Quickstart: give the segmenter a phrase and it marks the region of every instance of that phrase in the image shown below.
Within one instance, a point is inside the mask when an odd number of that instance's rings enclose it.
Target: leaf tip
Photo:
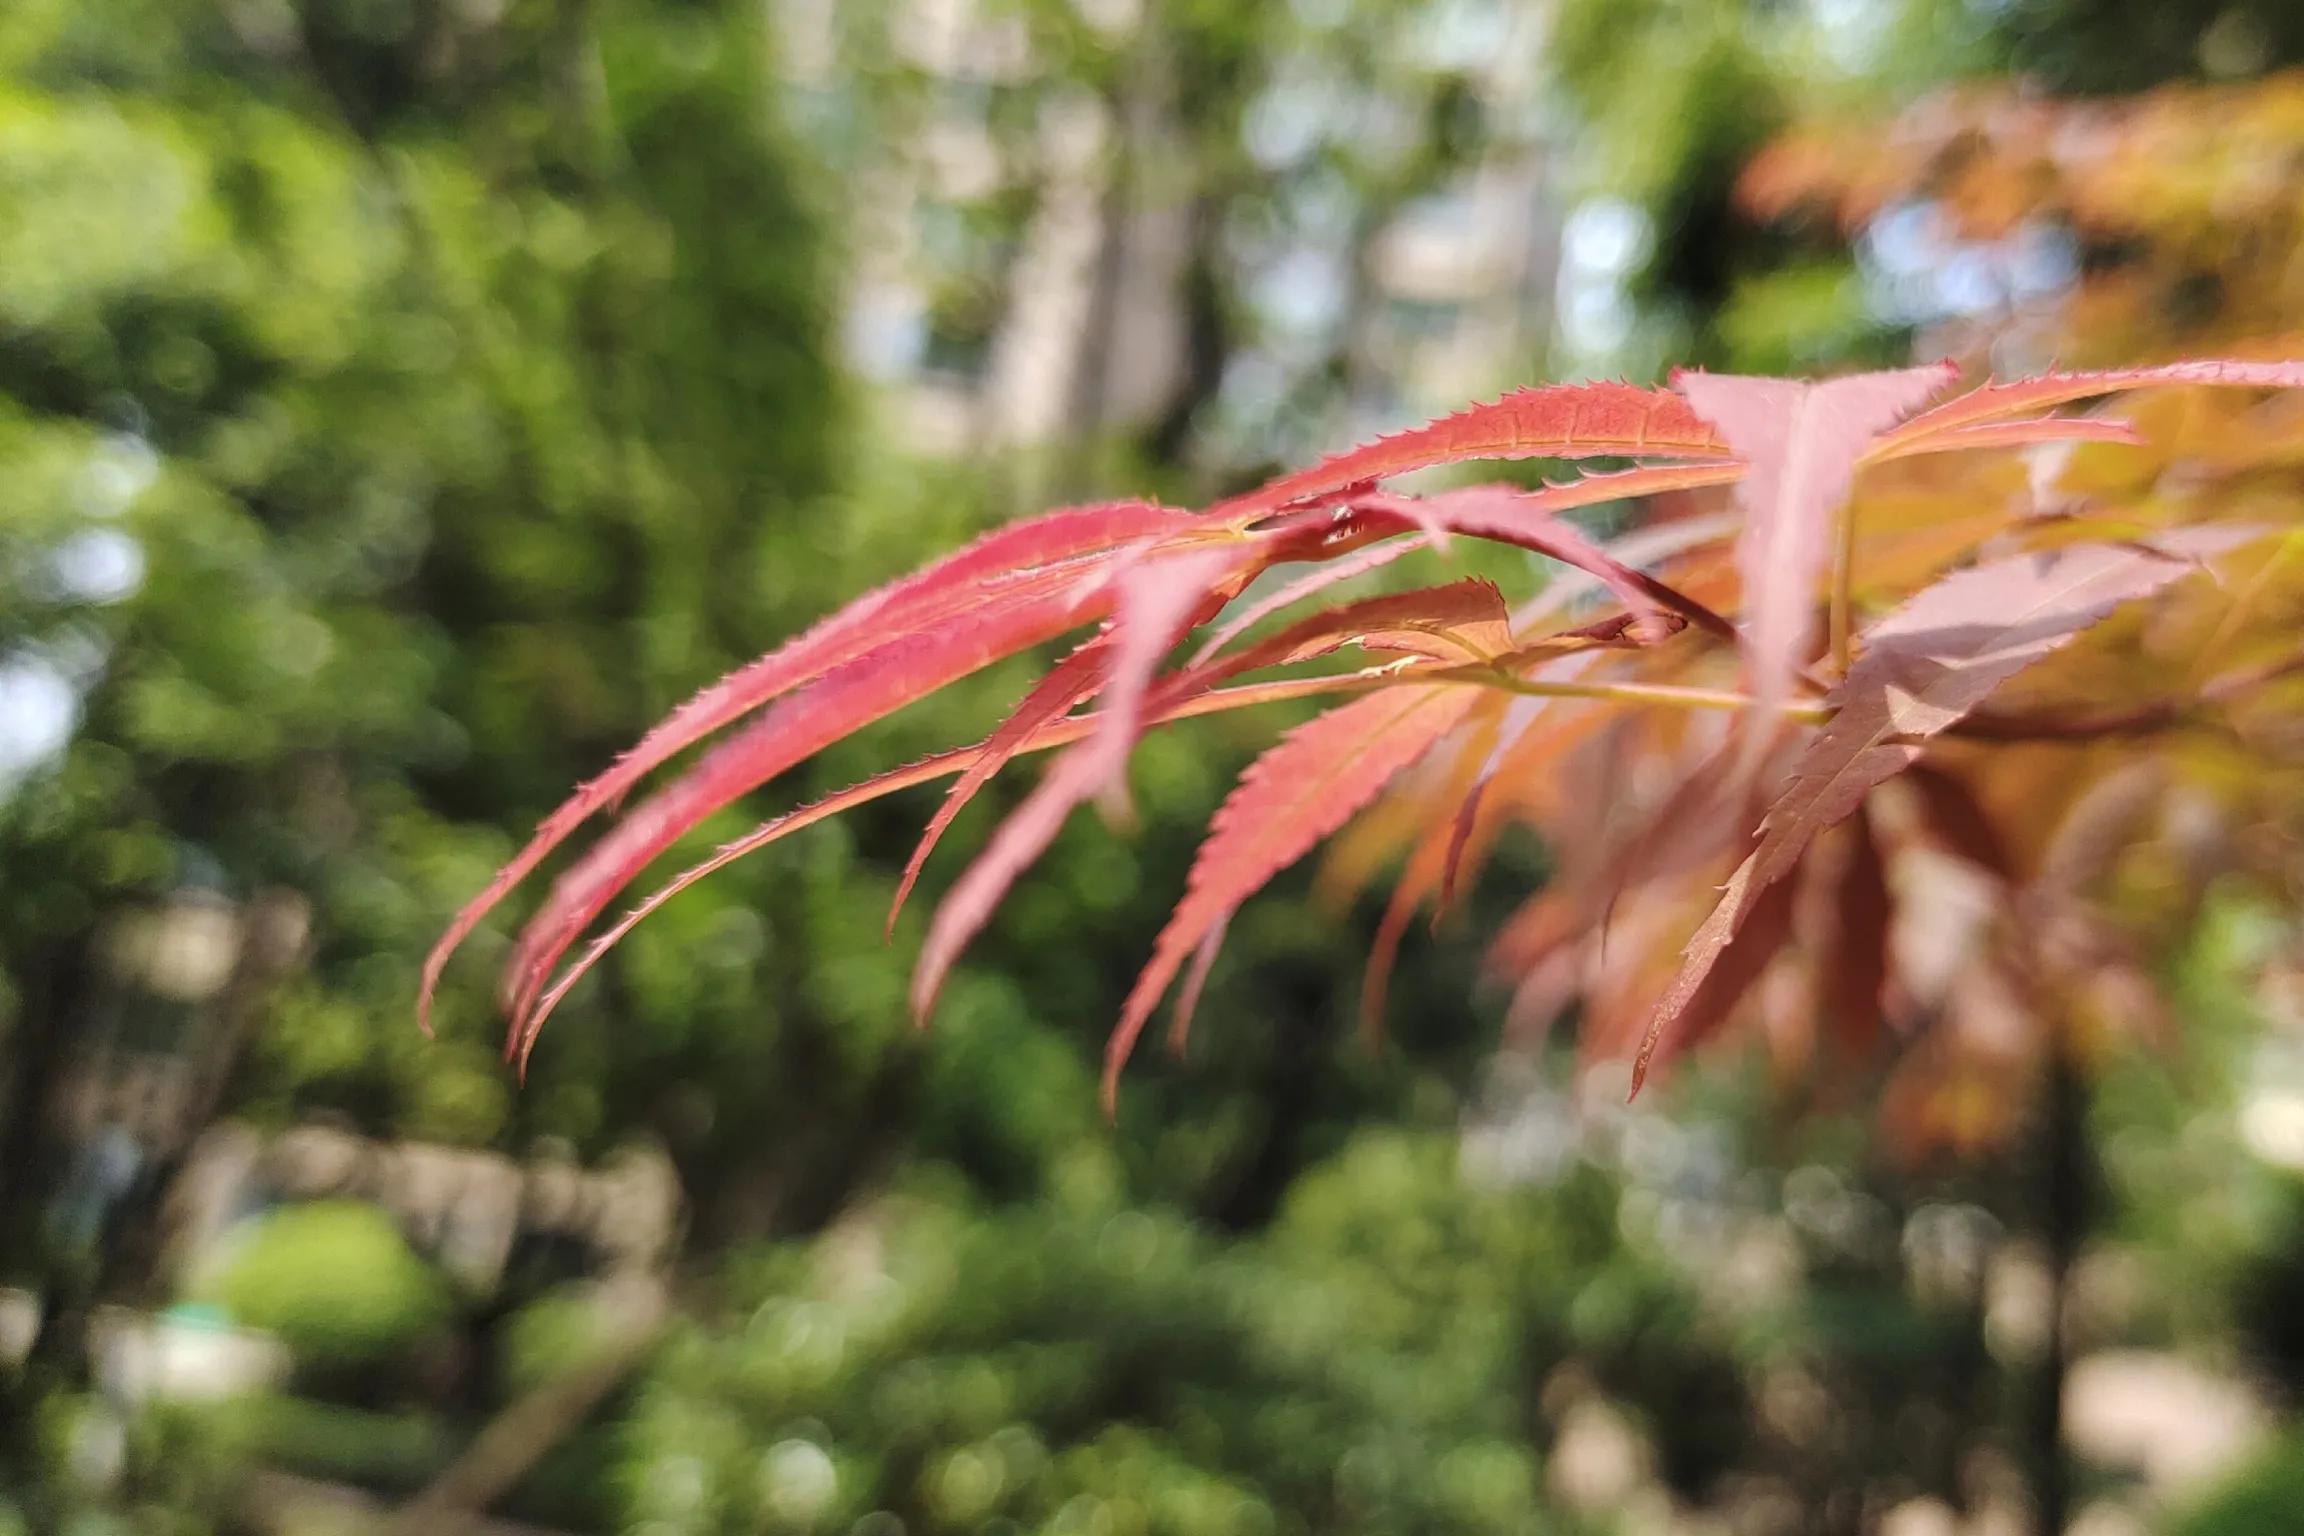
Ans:
[[[1661,1006],[1652,1017],[1631,1064],[1629,1085],[1625,1102],[1629,1104],[1636,1100],[1645,1085],[1666,1030],[1672,1020]]]
[[[439,986],[449,961],[464,935],[453,927],[436,941],[428,953],[421,970],[415,1008],[418,1028],[426,1039],[435,1038],[433,1012]]]
[[[1120,834],[1133,834],[1138,828],[1138,819],[1132,795],[1125,776],[1124,762],[1097,792],[1098,808],[1108,827]]]

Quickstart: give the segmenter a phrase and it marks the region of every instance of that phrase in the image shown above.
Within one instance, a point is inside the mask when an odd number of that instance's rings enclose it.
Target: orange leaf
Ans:
[[[1632,1086],[1636,1093],[1661,1045],[1671,1038],[1720,956],[1770,887],[1786,877],[1816,834],[1852,813],[1870,789],[1908,768],[1921,752],[1919,741],[1954,725],[2009,677],[2058,648],[2123,602],[2151,595],[2197,568],[2197,561],[2256,536],[2258,531],[2202,526],[2167,533],[2159,550],[2138,545],[2074,545],[2046,554],[2013,557],[1959,572],[1922,592],[1867,631],[1863,653],[1830,698],[1837,711],[1797,762],[1789,785],[1769,810],[1758,844],[1729,880],[1721,900],[1688,944],[1680,970],[1655,1010],[1635,1060]]]
[[[1887,459],[1912,450],[1912,445],[1951,431],[2083,399],[2146,388],[2190,385],[2269,389],[2304,387],[2304,363],[2197,360],[2157,366],[2088,372],[2054,373],[2008,383],[1985,384],[1912,418],[1878,439],[1867,457]]]
[[[1189,515],[1145,502],[1121,502],[1060,510],[996,530],[961,551],[851,603],[782,647],[728,675],[674,711],[602,774],[584,784],[544,821],[530,842],[456,915],[426,958],[419,998],[419,1019],[428,1027],[430,1003],[447,960],[490,910],[590,816],[621,799],[653,770],[687,747],[752,710],[873,651],[904,632],[925,630],[988,605],[1009,609],[1046,601],[1049,593],[1072,585],[1088,568],[1145,538],[1180,527]]]
[[[1854,834],[1833,893],[1831,946],[1819,988],[1818,1004],[1834,1035],[1847,1047],[1851,1060],[1861,1059],[1873,1047],[1881,1024],[1888,970],[1888,939],[1892,908],[1885,866],[1871,821],[1860,805],[1850,825]]]
[[[1597,456],[1696,458],[1725,456],[1729,449],[1716,432],[1673,393],[1614,382],[1523,388],[1410,430],[1381,438],[1275,480],[1213,509],[1211,515],[1236,517],[1306,504],[1418,469],[1477,459],[1578,458]]]
[[[1189,877],[1186,894],[1171,916],[1128,998],[1107,1050],[1103,1093],[1108,1112],[1115,1103],[1118,1075],[1143,1027],[1176,973],[1212,930],[1281,870],[1294,863],[1376,796],[1394,776],[1421,757],[1479,701],[1477,691],[1457,687],[1408,687],[1346,704],[1301,726],[1253,763],[1215,816]]]

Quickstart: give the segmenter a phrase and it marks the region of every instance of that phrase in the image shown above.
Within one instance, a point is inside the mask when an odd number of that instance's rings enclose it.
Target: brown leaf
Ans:
[[[1908,780],[1919,793],[1923,823],[1931,837],[1950,852],[2005,881],[2017,879],[2015,858],[1981,802],[1961,777],[1924,760],[1911,766]]]
[[[1634,1092],[1704,984],[1705,978],[1767,890],[1788,875],[1818,832],[1851,814],[1871,788],[1904,771],[1920,756],[1920,741],[1956,723],[2007,678],[2055,650],[2123,602],[2150,595],[2196,569],[2199,560],[2255,537],[2259,530],[2203,526],[2167,533],[2160,546],[2093,544],[2001,560],[1960,572],[1925,590],[1868,631],[1863,654],[1830,698],[1837,711],[1797,762],[1791,782],[1769,811],[1758,845],[1731,877],[1717,906],[1688,944],[1679,973],[1658,1004],[1633,1065]]]
[[[1888,971],[1888,939],[1892,910],[1885,866],[1871,820],[1860,807],[1851,824],[1852,839],[1833,891],[1833,932],[1831,948],[1822,969],[1817,1002],[1829,1031],[1852,1060],[1861,1060],[1874,1048],[1882,1021],[1883,1000]]]

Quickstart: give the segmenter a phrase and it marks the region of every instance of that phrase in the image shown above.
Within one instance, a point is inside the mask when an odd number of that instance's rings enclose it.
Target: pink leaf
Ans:
[[[1511,645],[1502,595],[1493,583],[1480,578],[1463,578],[1437,586],[1364,598],[1312,614],[1240,650],[1194,665],[1162,681],[1162,698],[1254,669],[1308,661],[1354,644],[1370,650],[1422,656],[1440,662],[1463,662],[1496,656]]]
[[[1171,1024],[1170,1049],[1181,1056],[1188,1043],[1191,1025],[1209,974],[1220,951],[1229,923],[1228,915],[1213,924],[1201,940],[1179,990]]]
[[[687,868],[603,931],[540,995],[526,1018],[515,1024],[507,1042],[507,1056],[518,1059],[523,1069],[545,1023],[576,983],[641,922],[675,896],[738,859],[854,807],[913,786],[962,771],[982,749],[964,748],[938,754],[876,776],[761,824],[746,835],[721,846],[710,857]]]
[[[1795,881],[1785,879],[1772,885],[1758,896],[1747,918],[1724,944],[1722,951],[1693,992],[1679,1021],[1680,1037],[1685,1046],[1700,1044],[1726,1024],[1738,1004],[1792,937]]]
[[[925,864],[947,827],[977,794],[1046,724],[1065,715],[1100,688],[1111,647],[1111,631],[1106,630],[1087,640],[1053,667],[978,750],[974,759],[947,792],[907,862],[886,918],[886,931],[891,937],[900,913]]]
[[[1445,664],[1473,659],[1509,642],[1501,595],[1491,583],[1474,579],[1416,592],[1377,596],[1310,617],[1243,651],[1162,680],[1145,701],[1150,718],[1169,718],[1216,682],[1250,668],[1311,659],[1353,643],[1429,656]],[[948,973],[1014,883],[1041,856],[1078,803],[1101,784],[1099,750],[1107,739],[1107,727],[1098,721],[1088,749],[1067,753],[995,832],[985,850],[952,887],[933,918],[915,972],[911,1000],[916,1019],[928,1020]],[[1333,686],[1336,680],[1314,678],[1269,685],[1251,696],[1269,700]],[[1473,689],[1448,690],[1472,698]]]
[[[1729,638],[1734,632],[1716,613],[1652,577],[1622,564],[1554,514],[1573,485],[1528,494],[1508,487],[1474,487],[1420,499],[1378,495],[1360,499],[1355,506],[1412,518],[1423,526],[1514,545],[1544,555],[1595,576],[1644,623],[1654,638],[1677,628],[1664,619],[1672,613]]]
[[[2131,423],[2113,418],[2049,416],[2002,422],[1989,422],[1946,429],[1925,436],[1903,439],[1891,447],[1877,447],[1865,456],[1868,462],[1932,453],[2069,443],[2089,443],[2137,446],[2147,441]]]
[[[1879,459],[1913,451],[1911,445],[1944,432],[2088,398],[2146,388],[2192,385],[2270,389],[2304,387],[2304,362],[2267,362],[2199,360],[2158,366],[2089,372],[2055,373],[2009,383],[1983,385],[1916,416],[1878,439],[1868,456]]]
[[[1819,383],[1696,373],[1679,376],[1677,387],[1751,467],[1736,491],[1746,519],[1735,548],[1743,587],[1743,626],[1755,713],[1772,713],[1787,697],[1794,676],[1807,659],[1819,582],[1824,570],[1834,516],[1846,500],[1858,461],[1875,437],[1951,383],[1957,375],[1949,363],[1931,367],[1861,375]]]
[[[623,798],[649,773],[682,750],[762,704],[886,643],[892,633],[933,626],[987,601],[1013,601],[1019,592],[1074,579],[1081,570],[1143,538],[1180,527],[1188,514],[1147,503],[1125,502],[1059,510],[996,530],[941,561],[855,601],[781,647],[713,684],[664,719],[602,774],[584,784],[543,822],[531,840],[449,924],[425,961],[418,1007],[420,1020],[428,1031],[431,1000],[448,958],[494,906],[593,814]]]
[[[2197,562],[2259,536],[2260,530],[2198,525],[2161,535],[2157,546],[2089,544],[2004,559],[1959,572],[1922,591],[1867,631],[1861,656],[1830,697],[1837,710],[1796,763],[1790,783],[1766,815],[1757,845],[1731,877],[1722,898],[1688,944],[1680,970],[1653,1015],[1634,1064],[1634,1092],[1723,952],[1768,889],[1790,872],[1816,834],[1853,813],[1870,789],[1908,768],[1921,755],[1921,741],[1957,723],[2009,677],[2051,653],[2125,602],[2149,596],[2199,567]]]
[[[544,980],[575,939],[654,858],[710,815],[852,732],[997,659],[1054,637],[1090,616],[1078,611],[1071,580],[1022,602],[991,605],[931,632],[905,635],[846,663],[715,745],[686,773],[631,812],[554,883],[548,899],[523,930],[507,968],[504,997],[516,1026]]]
[[[910,1000],[916,1022],[924,1025],[932,1015],[948,972],[1017,879],[1043,854],[1077,804],[1096,788],[1100,765],[1097,755],[1074,750],[1056,760],[1029,796],[1003,821],[984,850],[954,884],[934,913],[914,972]]]
[[[1613,382],[1524,388],[1410,430],[1382,438],[1287,475],[1212,509],[1212,515],[1236,517],[1308,503],[1414,470],[1469,460],[1619,456],[1639,458],[1701,458],[1722,456],[1727,448],[1710,426],[1673,393]]]
[[[676,876],[602,934],[543,993],[508,1041],[508,1053],[525,1060],[547,1017],[591,968],[642,920],[701,879],[800,830],[859,805],[912,786],[963,773],[983,759],[990,742],[941,753],[875,777],[766,822]],[[1301,700],[1364,686],[1381,679],[1372,673],[1294,679],[1227,689],[1210,684],[1247,667],[1227,663],[1180,676],[1164,687],[1153,717],[1163,722],[1270,703]],[[1361,638],[1382,643],[1385,612],[1315,616],[1246,659],[1264,665],[1275,659],[1305,659]],[[1464,623],[1492,624],[1501,599],[1487,582],[1467,581],[1431,593],[1403,594],[1372,600],[1369,607],[1403,608],[1420,598],[1427,615],[1461,609]],[[1099,724],[1094,716],[1048,718],[1017,747],[1017,752],[1038,752],[1088,739]],[[1372,632],[1359,626],[1362,618],[1380,625]]]
[[[1142,1028],[1177,972],[1211,930],[1279,871],[1292,864],[1376,796],[1395,775],[1421,757],[1479,701],[1475,689],[1437,686],[1401,688],[1339,707],[1298,728],[1251,765],[1217,814],[1195,860],[1184,896],[1156,942],[1154,953],[1132,990],[1107,1050],[1104,1093],[1108,1112],[1115,1101],[1118,1074]]]
[[[1717,513],[1693,516],[1638,528],[1606,543],[1602,549],[1621,564],[1639,569],[1734,535],[1740,522],[1731,510]],[[1597,578],[1580,571],[1555,577],[1513,615],[1513,629],[1521,632],[1558,613],[1599,585]]]
[[[1233,614],[1213,630],[1192,657],[1192,665],[1202,664],[1263,619],[1333,586],[1380,568],[1429,545],[1429,537],[1420,534],[1374,544],[1313,570],[1282,585]]]
[[[1266,554],[1259,544],[1230,541],[1145,557],[1120,574],[1114,643],[1105,684],[1104,723],[1092,747],[1090,774],[1111,815],[1124,815],[1127,807],[1126,766],[1139,733],[1144,693],[1161,661],[1193,623],[1213,613],[1252,574]]]

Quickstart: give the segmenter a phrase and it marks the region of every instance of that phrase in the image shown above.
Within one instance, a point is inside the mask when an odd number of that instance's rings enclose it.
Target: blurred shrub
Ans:
[[[1318,1532],[1536,1532],[1579,1528],[1542,1499],[1551,1410],[1543,1396],[1564,1362],[1581,1360],[1636,1397],[1657,1423],[1679,1416],[1732,1441],[1735,1423],[1710,1418],[1693,1386],[1731,1368],[1696,1311],[1691,1286],[1651,1247],[1620,1240],[1613,1178],[1584,1162],[1545,1188],[1478,1189],[1458,1177],[1453,1135],[1382,1132],[1359,1137],[1297,1184],[1268,1232],[1224,1243],[1170,1214],[1128,1207],[1086,1182],[1032,1207],[980,1212],[933,1183],[912,1188],[812,1244],[764,1248],[731,1263],[721,1315],[678,1334],[644,1384],[628,1430],[629,1518],[671,1531],[832,1530],[872,1517],[915,1531]]]
[[[555,1288],[519,1309],[499,1326],[502,1394],[508,1398],[531,1389],[586,1362],[611,1337],[592,1286],[579,1284]]]
[[[278,1334],[300,1359],[330,1367],[374,1363],[442,1330],[454,1313],[449,1288],[439,1273],[412,1251],[389,1216],[372,1206],[352,1201],[324,1201],[282,1208],[261,1217],[200,1289],[201,1297],[225,1308],[235,1321]]]
[[[2304,1529],[2304,1433],[2293,1430],[2225,1480],[2166,1526],[2169,1536],[2275,1536]]]

